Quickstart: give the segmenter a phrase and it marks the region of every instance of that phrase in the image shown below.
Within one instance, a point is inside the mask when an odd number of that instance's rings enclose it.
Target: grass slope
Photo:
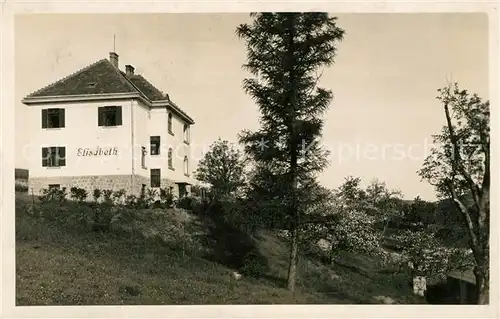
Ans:
[[[232,270],[216,259],[187,253],[183,249],[141,236],[85,231],[26,214],[30,199],[27,195],[16,193],[16,302],[18,306],[31,305],[91,305],[228,304],[337,304],[374,303],[373,296],[388,296],[400,303],[416,303],[422,300],[412,296],[403,276],[382,273],[373,268],[373,263],[366,257],[344,254],[342,265],[326,266],[311,258],[301,257],[298,288],[294,295],[284,289],[287,269],[288,248],[283,240],[270,233],[262,233],[253,239],[260,254],[267,259],[270,269],[258,278],[245,277],[237,281],[231,276]]]

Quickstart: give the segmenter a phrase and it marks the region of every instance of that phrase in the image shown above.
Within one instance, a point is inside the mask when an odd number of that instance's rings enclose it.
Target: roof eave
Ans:
[[[191,125],[195,124],[194,120],[178,107],[176,104],[169,100],[156,100],[158,101],[154,101],[151,103],[153,107],[169,107],[171,108],[179,115]]]
[[[121,99],[138,98],[142,96],[137,92],[131,92],[127,93],[113,93],[97,94],[87,95],[88,94],[81,95],[72,95],[50,96],[28,96],[21,100],[23,104],[30,105],[53,103],[76,102],[85,101],[113,100]]]

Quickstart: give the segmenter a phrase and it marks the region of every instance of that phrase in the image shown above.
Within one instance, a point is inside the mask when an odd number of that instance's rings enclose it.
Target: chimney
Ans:
[[[111,63],[117,68],[119,68],[118,61],[118,54],[114,52],[110,52],[109,57]]]
[[[128,76],[130,76],[134,75],[134,67],[131,65],[127,65],[125,66],[126,70],[126,75]]]

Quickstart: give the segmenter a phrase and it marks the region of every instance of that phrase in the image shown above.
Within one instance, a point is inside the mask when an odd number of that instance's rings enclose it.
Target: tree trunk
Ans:
[[[476,293],[477,301],[476,299],[478,305],[489,305],[489,269],[488,262],[489,262],[488,258],[483,258],[486,259],[475,267],[474,272],[476,280],[476,289],[477,289]]]
[[[291,110],[289,117],[290,142],[290,174],[291,198],[289,215],[292,219],[291,225],[290,252],[290,256],[287,286],[290,291],[294,292],[296,283],[299,243],[300,221],[300,215],[297,204],[298,172],[297,150],[298,146],[296,126],[296,109],[297,89],[295,81],[295,75],[294,71],[295,63],[294,55],[295,49],[294,50],[295,17],[293,13],[288,16],[288,29],[289,27],[287,67],[290,73],[289,84],[288,82],[289,99]]]
[[[298,227],[294,226],[294,228],[291,232],[290,237],[291,235],[290,242],[290,258],[288,274],[288,278],[287,287],[290,291],[294,292],[295,291],[297,272],[298,254],[298,250],[299,234]]]

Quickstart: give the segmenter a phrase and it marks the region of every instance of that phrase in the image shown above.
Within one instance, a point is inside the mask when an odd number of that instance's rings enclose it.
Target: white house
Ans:
[[[109,58],[98,61],[25,97],[22,102],[29,107],[27,114],[36,119],[37,127],[29,128],[32,132],[29,145],[32,150],[29,160],[29,189],[38,195],[43,187],[80,187],[91,191],[96,188],[117,190],[124,189],[130,194],[139,194],[143,188],[165,188],[181,196],[187,191],[191,182],[190,129],[194,121],[163,93],[140,75],[134,73],[134,66],[125,65],[125,73],[119,69],[118,54],[111,52]]]

